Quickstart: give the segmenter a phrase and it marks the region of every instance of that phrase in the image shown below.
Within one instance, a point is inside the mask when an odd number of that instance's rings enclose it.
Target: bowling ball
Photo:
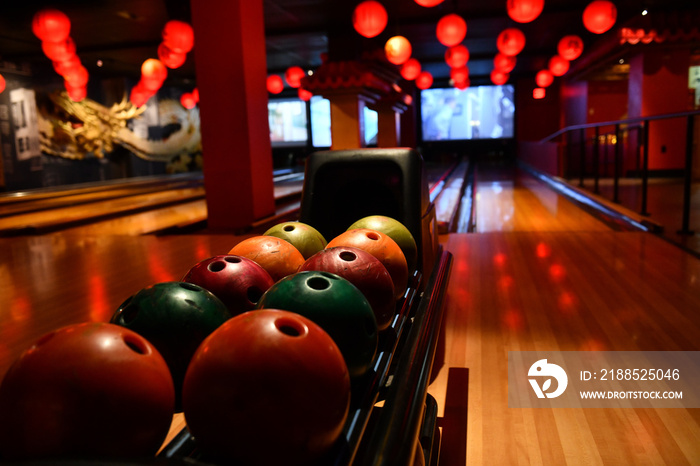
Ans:
[[[218,298],[227,306],[233,316],[253,309],[262,295],[274,282],[270,276],[259,264],[248,258],[231,255],[218,255],[202,261],[191,268],[181,281],[198,285],[214,294]]]
[[[182,382],[192,356],[204,339],[213,331],[233,316],[225,305],[209,291],[195,284],[180,282],[163,282],[146,287],[127,299],[112,316],[111,323],[125,327],[141,335],[154,345],[168,364],[174,382],[176,397],[176,410],[180,411]]]
[[[315,228],[307,224],[299,222],[285,222],[274,226],[266,231],[264,235],[277,237],[287,241],[297,248],[304,258],[307,259],[317,252],[325,248],[327,241]]]
[[[347,230],[362,228],[378,231],[387,235],[397,243],[403,252],[406,259],[409,271],[415,270],[417,265],[417,257],[418,257],[416,241],[410,231],[400,222],[388,216],[377,215],[373,215],[360,219],[351,225]]]
[[[0,457],[10,460],[67,459],[119,459],[153,456],[164,441],[172,420],[174,401],[174,387],[167,365],[154,346],[144,338],[128,329],[108,323],[83,323],[58,329],[43,336],[13,363],[0,385]]]
[[[235,245],[229,252],[229,254],[245,257],[254,261],[264,268],[270,275],[275,282],[288,275],[295,273],[304,261],[302,254],[288,241],[272,236],[255,236],[246,239]]]
[[[334,340],[343,355],[351,377],[359,376],[365,373],[373,360],[378,344],[378,328],[371,306],[360,290],[348,281],[332,273],[313,271],[305,271],[288,276],[274,284],[263,296],[258,304],[258,309],[269,308],[287,310],[303,315],[323,328]]]
[[[408,278],[408,268],[405,256],[396,242],[387,235],[377,231],[363,228],[349,230],[339,235],[328,243],[327,248],[342,246],[356,247],[370,253],[375,257],[384,265],[391,276],[394,284],[394,295],[397,300],[404,294],[407,288]]]
[[[299,271],[326,271],[337,275],[349,281],[361,291],[373,309],[379,330],[384,330],[389,326],[395,313],[394,289],[392,278],[382,263],[368,252],[357,248],[339,246],[320,251],[309,258],[301,267]]]
[[[213,332],[203,343],[193,358],[185,379],[183,394],[184,413],[188,427],[205,457],[215,458],[225,464],[268,465],[293,465],[308,464],[328,451],[340,435],[348,414],[350,397],[350,380],[342,355],[329,335],[311,321],[297,314],[279,310],[264,309],[238,315]]]

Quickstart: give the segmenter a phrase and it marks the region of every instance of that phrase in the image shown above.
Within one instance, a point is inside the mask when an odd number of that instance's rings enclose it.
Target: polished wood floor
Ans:
[[[447,296],[444,347],[445,354],[437,379],[428,390],[439,403],[443,437],[441,465],[509,465],[522,464],[615,465],[640,464],[665,465],[700,464],[700,409],[509,409],[507,398],[507,351],[645,351],[700,351],[700,260],[654,235],[646,233],[618,232],[605,229],[557,195],[543,193],[535,181],[512,172],[513,178],[483,176],[478,187],[477,213],[482,233],[444,236],[442,241],[455,257]],[[571,222],[572,217],[580,217],[580,231]],[[530,216],[542,217],[535,223]]]
[[[700,350],[700,260],[651,234],[614,231],[516,171],[481,170],[477,190],[478,233],[444,235],[440,241],[455,255],[445,308],[444,335],[436,368],[437,378],[428,390],[438,400],[442,442],[441,465],[588,464],[700,464],[700,409],[510,409],[507,405],[507,353],[516,350]],[[138,236],[82,233],[0,238],[0,378],[20,352],[45,332],[75,322],[107,320],[123,300],[148,284],[180,279],[194,263],[209,256],[226,252],[243,237],[230,235]],[[174,431],[183,424],[176,417]]]

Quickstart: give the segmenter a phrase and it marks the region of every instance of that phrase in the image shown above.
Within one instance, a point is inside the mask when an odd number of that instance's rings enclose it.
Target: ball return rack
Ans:
[[[424,456],[416,464],[437,465],[439,461],[440,432],[437,426],[437,402],[427,393],[443,319],[443,306],[452,265],[452,255],[438,245],[434,205],[429,200],[428,188],[420,154],[413,149],[366,149],[318,152],[310,155],[307,161],[301,208],[300,220],[315,227],[327,238],[335,237],[356,220],[368,215],[386,215],[401,221],[412,232],[418,247],[417,268],[410,277],[408,290],[397,302],[395,315],[389,327],[380,333],[377,352],[370,370],[352,383],[350,411],[341,435],[332,450],[312,466],[411,466],[419,453]],[[198,448],[196,440],[185,426],[160,452],[157,459],[168,463],[208,466],[217,465],[206,458]]]

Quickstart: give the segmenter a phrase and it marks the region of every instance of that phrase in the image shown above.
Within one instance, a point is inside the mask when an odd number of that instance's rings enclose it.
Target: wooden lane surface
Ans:
[[[98,185],[82,188],[58,190],[54,192],[44,191],[35,194],[29,193],[23,196],[15,196],[0,197],[0,217],[70,206],[144,194],[167,190],[201,186],[203,181],[201,175],[196,176],[191,175],[187,177],[176,176],[169,178],[148,179],[141,182],[136,181],[113,184]]]
[[[0,218],[0,230],[11,232],[34,226],[39,229],[60,229],[62,234],[79,235],[138,235],[147,234],[174,226],[187,225],[205,221],[207,217],[207,210],[203,187],[176,190],[169,190],[100,201],[63,208],[18,215],[6,218]],[[275,198],[282,200],[300,194],[303,181],[291,180],[274,184]],[[71,224],[89,223],[85,225],[70,226]],[[115,218],[101,219],[106,216]],[[158,208],[162,203],[167,205]],[[125,215],[116,216],[120,212]]]
[[[121,214],[130,213],[166,205],[170,205],[204,198],[204,187],[196,187],[161,191],[138,195],[118,198],[101,201],[42,211],[20,214],[0,219],[0,231],[10,233],[30,228],[40,231],[62,228],[76,224],[99,220],[107,217],[111,217]]]
[[[444,328],[444,360],[437,378],[428,390],[439,403],[443,437],[441,466],[463,465],[568,464],[572,465],[665,464],[669,465],[700,464],[700,409],[510,409],[507,400],[507,351],[700,351],[700,260],[649,233],[602,232],[518,232],[450,235],[441,239],[455,257],[446,302]]]
[[[538,180],[515,168],[495,170],[481,167],[477,169],[475,201],[476,207],[476,232],[507,231],[605,231],[610,229],[604,223],[577,207],[564,197],[556,193]]]
[[[206,200],[202,199],[194,201],[133,214],[80,226],[70,228],[60,231],[65,235],[129,235],[133,236],[153,233],[173,227],[192,225],[196,223],[207,221],[207,209]],[[281,183],[276,183],[274,187],[274,195],[276,200],[282,200],[298,196],[302,188],[302,181],[289,181]]]

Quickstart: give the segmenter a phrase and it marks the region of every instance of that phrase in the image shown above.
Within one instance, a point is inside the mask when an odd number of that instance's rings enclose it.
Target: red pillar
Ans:
[[[203,158],[203,170],[208,212],[208,228],[215,230],[235,230],[249,226],[253,221],[275,213],[271,149],[267,117],[266,58],[263,6],[263,0],[215,0],[201,1],[191,0],[192,22],[195,34],[195,62],[198,88],[200,93],[200,110]]]
[[[688,86],[688,69],[690,61],[690,48],[666,49],[652,48],[632,57],[630,61],[629,86],[629,117],[650,116],[687,111],[692,109]],[[651,122],[649,129],[649,170],[670,169],[679,169],[684,167],[686,119],[670,119]]]

